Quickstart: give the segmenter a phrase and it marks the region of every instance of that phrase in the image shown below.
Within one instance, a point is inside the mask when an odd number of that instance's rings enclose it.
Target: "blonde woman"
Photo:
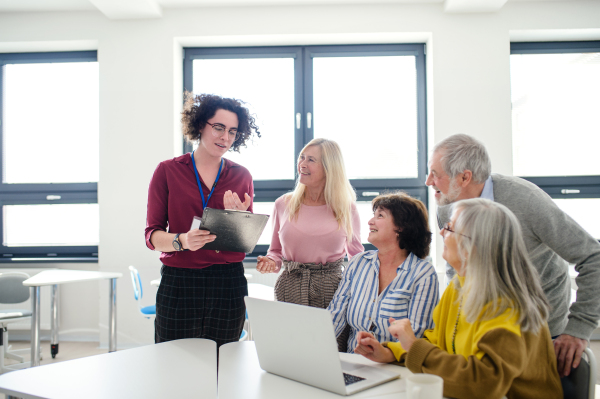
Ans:
[[[503,205],[484,199],[470,199],[455,203],[450,222],[444,225],[441,234],[444,239],[443,257],[456,271],[457,275],[448,286],[433,314],[434,328],[426,331],[422,340],[415,337],[409,319],[391,321],[389,332],[400,341],[382,345],[365,332],[359,332],[359,343],[355,351],[375,361],[384,362],[398,361],[415,373],[436,374],[444,379],[444,397],[461,398],[483,397],[488,398],[562,398],[563,394],[548,324],[548,303],[541,286],[539,276],[528,257],[519,222],[511,211]]]
[[[311,140],[301,151],[297,164],[299,177],[294,191],[281,197],[276,200],[272,217],[273,235],[269,250],[266,257],[258,256],[257,269],[262,273],[279,272],[283,265],[284,271],[278,278],[275,288],[275,300],[323,308],[327,308],[337,289],[341,279],[344,256],[351,257],[364,250],[360,238],[360,221],[355,202],[356,195],[346,176],[342,154],[337,142],[321,138]]]

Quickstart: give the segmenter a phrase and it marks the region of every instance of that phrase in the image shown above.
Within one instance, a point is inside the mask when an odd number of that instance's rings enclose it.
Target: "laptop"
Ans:
[[[328,310],[281,302],[260,300],[255,298],[245,297],[246,307],[260,365],[264,371],[342,395],[350,395],[400,377],[399,372],[395,373],[375,367],[342,361],[339,354],[331,316]]]

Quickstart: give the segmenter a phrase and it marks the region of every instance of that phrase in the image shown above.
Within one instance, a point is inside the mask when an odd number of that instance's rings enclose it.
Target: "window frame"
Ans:
[[[600,175],[590,175],[586,176],[519,176],[535,184],[548,194],[552,198],[558,199],[581,198],[600,198]],[[510,54],[547,54],[570,53],[600,52],[600,41],[575,41],[571,42],[512,42],[510,48]]]
[[[418,176],[414,178],[390,179],[351,179],[350,182],[356,191],[357,201],[371,201],[375,196],[369,193],[381,193],[392,190],[402,190],[420,199],[428,206],[428,190],[425,182],[427,175],[427,133],[426,84],[426,45],[422,43],[408,44],[323,45],[305,46],[237,47],[184,48],[183,79],[184,90],[192,92],[193,88],[193,60],[201,59],[278,58],[284,56],[294,57],[294,96],[295,114],[300,113],[302,117],[301,128],[295,127],[295,159],[297,159],[302,149],[313,137],[313,128],[308,129],[305,122],[308,111],[313,114],[313,77],[312,58],[317,57],[348,57],[398,55],[409,55],[415,57],[417,97],[417,168]],[[294,189],[298,177],[295,169],[293,180],[254,180],[255,202],[271,202]],[[251,258],[267,253],[269,245],[257,245],[254,251],[246,257]],[[191,152],[192,144],[184,140],[183,153]],[[371,244],[365,244],[365,250],[374,249]]]
[[[59,262],[63,263],[74,262],[98,262],[98,246],[35,246],[9,247],[4,245],[4,234],[5,226],[3,205],[37,205],[60,204],[97,204],[97,183],[41,183],[31,184],[27,183],[13,184],[6,184],[3,179],[0,183],[0,235],[0,263],[28,263]],[[0,55],[0,93],[3,93],[4,76],[5,64],[14,64],[54,63],[69,62],[97,62],[97,51],[75,51],[71,52],[2,53]],[[4,116],[4,96],[0,94],[0,154],[4,154],[4,127],[2,123]],[[0,164],[0,176],[4,176],[4,159]],[[48,196],[60,196],[60,199],[48,199]]]

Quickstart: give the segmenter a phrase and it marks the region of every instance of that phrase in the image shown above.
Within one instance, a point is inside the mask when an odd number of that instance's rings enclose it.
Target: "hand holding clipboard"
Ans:
[[[245,211],[240,211],[228,209],[221,209],[205,208],[203,214],[202,218],[194,217],[191,229],[209,230],[211,234],[216,235],[216,239],[211,242],[207,242],[201,249],[224,251],[241,252],[248,253],[252,252],[258,241],[264,229],[269,218],[269,215],[255,214]]]

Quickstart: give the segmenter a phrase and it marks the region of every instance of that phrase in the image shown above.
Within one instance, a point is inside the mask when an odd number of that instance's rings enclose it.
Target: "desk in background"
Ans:
[[[53,398],[70,399],[89,399],[122,398],[134,399],[159,398],[180,398],[217,399],[217,351],[215,342],[204,339],[183,339],[84,358],[7,373],[0,376],[0,392],[25,399]]]
[[[116,352],[116,279],[122,277],[122,273],[72,270],[48,270],[39,273],[23,282],[23,285],[31,287],[32,295],[31,354],[31,367],[40,366],[40,287],[52,285],[51,300],[51,353],[53,358],[58,352],[58,285],[62,284],[98,280],[109,279],[109,352]]]

